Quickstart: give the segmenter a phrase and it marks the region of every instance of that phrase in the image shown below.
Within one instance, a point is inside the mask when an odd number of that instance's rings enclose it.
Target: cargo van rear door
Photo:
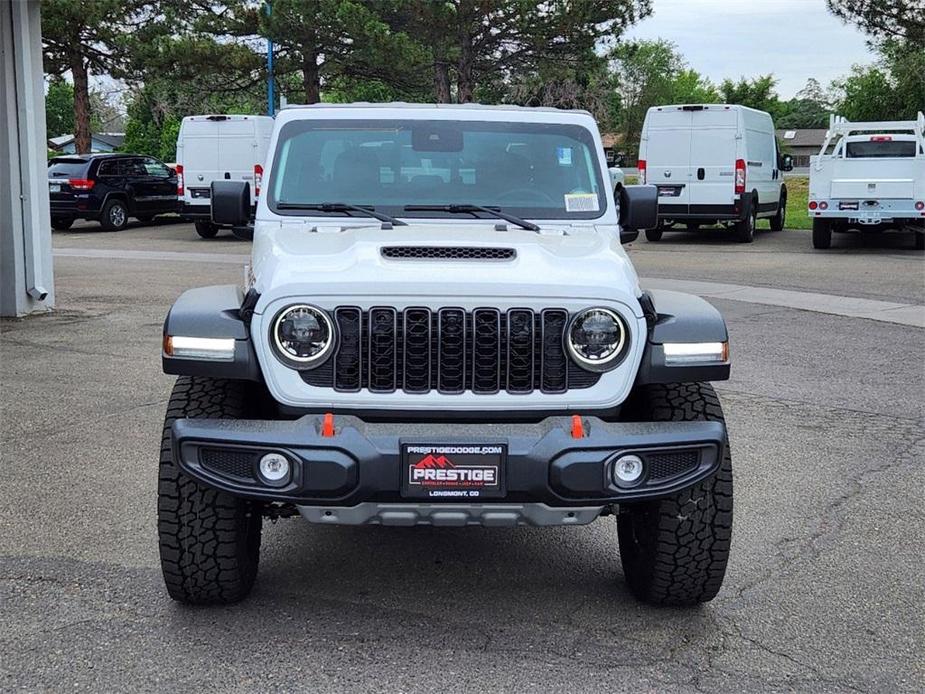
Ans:
[[[737,157],[737,112],[721,108],[707,108],[692,113],[692,123],[690,153],[690,172],[689,201],[691,213],[710,214],[715,206],[731,206],[735,200],[735,164]]]
[[[659,213],[684,215],[689,212],[689,195],[691,132],[692,112],[675,108],[650,112],[646,153],[647,183],[657,185],[659,192]]]

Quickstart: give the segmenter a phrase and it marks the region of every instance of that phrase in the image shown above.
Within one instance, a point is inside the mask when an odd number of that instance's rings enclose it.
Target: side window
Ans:
[[[167,168],[164,164],[153,158],[148,157],[142,160],[142,164],[146,174],[152,176],[163,178],[169,177],[169,172]]]
[[[130,176],[147,176],[147,172],[140,159],[127,159],[122,161],[121,166],[123,175]]]
[[[109,161],[104,161],[100,163],[97,173],[98,176],[113,176],[117,174],[116,166],[117,162]]]

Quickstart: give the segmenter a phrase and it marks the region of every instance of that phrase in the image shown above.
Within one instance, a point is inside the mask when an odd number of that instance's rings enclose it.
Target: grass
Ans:
[[[790,177],[785,179],[785,183],[788,192],[786,220],[786,229],[812,229],[812,221],[807,212],[808,190],[808,177]]]

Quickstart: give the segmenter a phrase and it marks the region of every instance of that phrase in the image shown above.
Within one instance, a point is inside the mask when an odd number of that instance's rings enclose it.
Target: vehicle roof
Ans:
[[[847,141],[851,142],[860,141],[867,142],[881,138],[888,138],[880,141],[916,141],[918,136],[908,133],[883,133],[869,132],[871,133],[853,134],[844,136]]]
[[[734,110],[749,111],[758,114],[770,115],[767,112],[741,105],[735,104],[710,103],[712,104],[693,103],[691,104],[673,104],[654,106],[647,109],[650,112],[666,111],[672,109],[681,109],[685,107],[701,107],[706,110]]]
[[[88,154],[64,154],[53,157],[48,161],[68,160],[69,161],[82,161],[87,162],[99,159],[114,159],[132,157],[142,157],[147,155],[136,154],[132,153],[92,153]]]
[[[289,104],[281,110],[318,109],[368,108],[373,109],[400,108],[405,109],[431,109],[467,111],[478,110],[517,112],[536,112],[567,113],[591,115],[587,110],[579,109],[563,109],[552,107],[530,107],[515,105],[488,105],[476,103],[455,104],[443,103],[384,102],[355,102],[351,103],[320,103],[304,105]]]

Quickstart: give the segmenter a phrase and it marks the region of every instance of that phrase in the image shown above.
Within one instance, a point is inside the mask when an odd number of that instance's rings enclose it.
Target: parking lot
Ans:
[[[717,384],[730,428],[736,486],[733,552],[724,588],[716,600],[693,610],[654,609],[635,602],[623,585],[613,519],[604,518],[587,527],[546,529],[315,527],[294,519],[265,526],[259,579],[251,599],[230,608],[190,609],[171,602],[162,586],[156,538],[156,466],[162,420],[172,381],[160,371],[161,325],[170,304],[187,287],[241,281],[251,244],[226,235],[202,241],[189,224],[165,220],[109,234],[86,222],[53,234],[58,309],[53,314],[2,323],[0,362],[4,475],[0,482],[0,654],[0,689],[122,691],[130,689],[406,691],[412,689],[456,691],[921,691],[925,686],[925,570],[925,513],[921,500],[925,484],[925,262],[909,236],[837,237],[830,252],[813,251],[808,231],[761,232],[752,245],[731,244],[720,231],[669,234],[658,244],[637,240],[628,249],[645,286],[674,287],[706,295],[727,317],[734,362],[731,380]]]

